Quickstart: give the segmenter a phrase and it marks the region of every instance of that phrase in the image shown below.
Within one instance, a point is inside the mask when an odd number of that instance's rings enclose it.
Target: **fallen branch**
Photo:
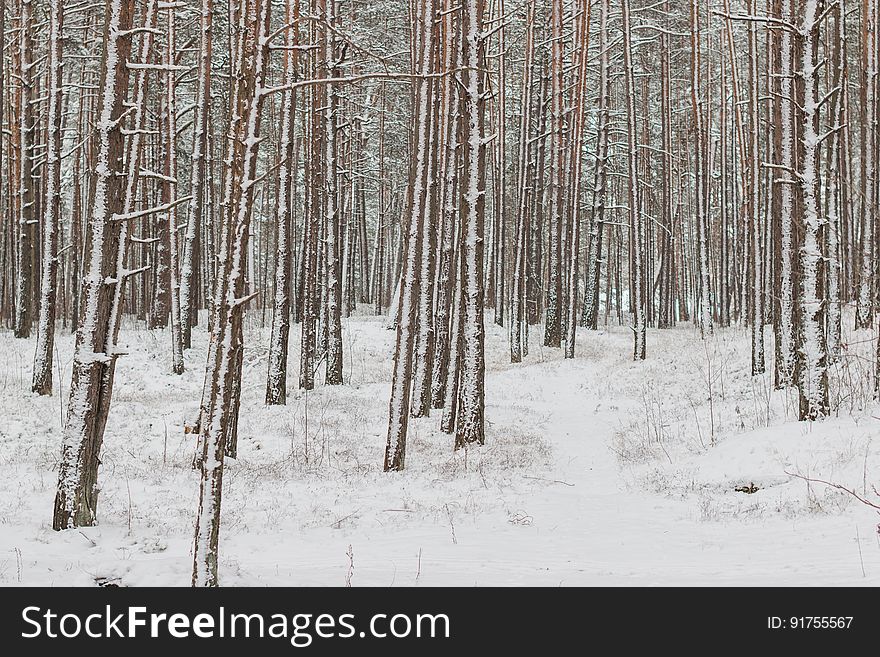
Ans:
[[[851,489],[840,484],[834,483],[819,479],[809,477],[795,473],[784,471],[787,475],[795,477],[811,483],[819,483],[841,491],[850,495],[866,505],[879,511],[880,511],[880,505],[864,498]],[[880,497],[876,487],[872,487],[873,492]]]
[[[575,484],[567,482],[560,480],[554,480],[537,477],[523,475],[523,478],[534,480],[543,481],[550,483],[556,483],[565,485],[574,488]]]

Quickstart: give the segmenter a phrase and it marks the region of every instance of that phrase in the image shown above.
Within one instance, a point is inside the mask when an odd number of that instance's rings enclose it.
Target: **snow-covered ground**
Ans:
[[[317,388],[307,395],[296,388],[298,328],[293,329],[289,404],[284,408],[263,405],[269,330],[247,327],[238,459],[227,461],[220,545],[220,578],[224,585],[702,585],[880,585],[880,516],[844,493],[793,475],[836,481],[876,501],[871,485],[880,485],[880,406],[871,401],[872,335],[855,333],[832,374],[838,417],[811,425],[794,421],[794,394],[773,390],[771,376],[750,377],[748,333],[741,329],[723,330],[704,343],[692,327],[648,332],[648,362],[632,363],[629,328],[579,332],[576,360],[564,362],[559,351],[540,347],[540,331],[531,334],[532,351],[522,365],[509,365],[505,329],[487,324],[487,441],[484,448],[453,453],[450,437],[438,431],[439,416],[411,421],[405,473],[382,473],[393,335],[382,318],[356,317],[345,321],[346,386]],[[0,332],[0,580],[3,585],[189,585],[198,480],[190,466],[195,440],[182,430],[197,409],[203,380],[206,334],[197,330],[183,376],[171,375],[169,334],[129,326],[121,336],[130,353],[119,361],[112,408],[105,435],[97,527],[55,533],[50,523],[74,339],[59,335],[55,395],[45,399],[29,393],[34,342]]]

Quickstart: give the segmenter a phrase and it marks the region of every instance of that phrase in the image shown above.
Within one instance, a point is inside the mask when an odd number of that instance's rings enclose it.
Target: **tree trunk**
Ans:
[[[231,182],[230,199],[223,217],[225,243],[221,245],[222,270],[218,272],[212,340],[219,346],[212,351],[206,370],[211,382],[207,411],[200,428],[202,449],[199,504],[196,518],[192,586],[218,586],[218,549],[224,461],[228,436],[235,434],[239,401],[235,380],[240,371],[242,347],[240,341],[243,309],[247,299],[238,296],[243,289],[260,137],[260,121],[269,56],[270,0],[241,0],[236,8],[239,25],[233,83],[230,95],[232,121],[230,127],[230,157],[227,161],[227,181]]]
[[[413,8],[415,17],[414,34],[417,55],[415,65],[421,76],[415,80],[414,148],[406,226],[407,238],[404,250],[404,260],[397,314],[397,324],[391,398],[389,405],[389,422],[384,462],[384,471],[399,471],[404,468],[411,395],[411,380],[421,281],[425,216],[428,203],[428,177],[431,136],[430,121],[432,97],[432,81],[427,76],[431,69],[434,31],[431,24],[435,11],[435,0],[417,0],[417,5]]]
[[[104,431],[109,410],[116,354],[113,349],[114,335],[110,322],[114,301],[114,286],[107,284],[106,279],[115,280],[120,239],[120,220],[113,216],[123,209],[126,180],[123,160],[124,138],[120,118],[126,110],[125,100],[128,83],[128,58],[131,46],[133,0],[107,0],[105,12],[104,47],[96,137],[97,147],[95,195],[88,229],[86,270],[83,282],[83,318],[77,335],[67,416],[62,436],[62,452],[52,526],[56,530],[95,524],[98,488],[97,477]]]
[[[291,300],[291,288],[290,275],[292,268],[292,217],[293,185],[297,170],[294,149],[296,105],[295,89],[284,91],[282,103],[280,148],[282,161],[278,186],[275,219],[277,234],[274,280],[274,297],[272,331],[270,340],[269,361],[265,401],[267,405],[286,404],[287,390],[286,386]],[[297,78],[298,60],[299,0],[287,5],[286,21],[290,26],[286,32],[285,71],[285,84],[293,84]]]
[[[40,219],[35,215],[37,200],[36,182],[33,177],[34,151],[37,127],[34,111],[35,72],[33,48],[34,23],[33,0],[20,0],[20,9],[17,59],[17,71],[18,85],[16,95],[16,130],[19,135],[18,146],[18,198],[16,202],[18,229],[17,283],[16,287],[14,336],[18,338],[30,338],[34,311],[34,294],[36,285],[38,225]]]
[[[462,72],[462,118],[464,129],[464,143],[462,182],[462,257],[463,267],[462,286],[463,290],[462,313],[462,365],[456,422],[455,447],[459,448],[476,443],[481,445],[485,442],[484,425],[484,378],[485,372],[483,306],[484,218],[485,204],[485,154],[483,80],[485,38],[482,32],[484,7],[483,0],[467,0],[462,6],[462,59],[465,68]]]
[[[624,57],[625,91],[627,106],[628,181],[628,209],[633,248],[633,306],[634,360],[644,360],[646,356],[646,325],[644,292],[645,288],[643,260],[644,255],[642,218],[639,194],[639,180],[638,141],[636,131],[634,69],[632,49],[630,9],[630,0],[623,0],[623,49]]]
[[[817,59],[819,47],[819,29],[817,0],[803,0],[799,35],[803,42],[800,74],[803,84],[801,139],[804,155],[798,177],[803,200],[803,240],[800,246],[801,283],[800,298],[800,375],[798,380],[800,420],[820,419],[828,414],[828,385],[827,358],[825,350],[825,305],[823,297],[824,259],[822,249],[824,228],[818,198],[818,150],[819,136],[816,131],[819,125]]]
[[[61,168],[63,113],[62,68],[63,20],[64,9],[62,0],[51,0],[49,8],[48,63],[48,102],[47,115],[48,129],[46,149],[46,188],[42,227],[43,236],[41,290],[37,343],[34,364],[32,391],[41,395],[51,395],[53,382],[52,375],[54,338],[57,301],[58,253],[59,231],[61,227]]]
[[[188,212],[180,275],[180,305],[184,348],[191,348],[192,327],[198,323],[198,296],[199,276],[200,228],[204,222],[206,195],[206,163],[208,143],[208,121],[211,105],[211,86],[213,46],[213,0],[201,0],[201,10],[199,18],[199,29],[200,37],[198,55],[197,100],[194,119],[190,193],[192,197]]]

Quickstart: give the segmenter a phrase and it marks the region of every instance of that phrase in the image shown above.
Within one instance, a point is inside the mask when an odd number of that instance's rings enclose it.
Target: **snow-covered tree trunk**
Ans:
[[[576,74],[576,89],[572,102],[574,109],[572,123],[572,134],[569,161],[572,182],[570,191],[569,208],[569,227],[567,249],[568,256],[567,293],[564,354],[565,358],[574,358],[576,333],[578,322],[578,298],[581,208],[581,178],[583,159],[582,152],[584,128],[586,117],[588,73],[588,56],[590,37],[591,3],[586,0],[575,7],[576,14],[574,46]]]
[[[231,201],[224,214],[226,245],[216,288],[214,331],[213,339],[219,347],[212,352],[214,360],[207,364],[211,387],[207,413],[200,428],[202,450],[199,501],[195,530],[192,586],[218,586],[218,549],[224,461],[227,451],[226,441],[233,428],[228,425],[237,422],[238,400],[234,379],[239,375],[241,347],[239,340],[244,305],[248,299],[239,297],[244,282],[260,136],[260,120],[265,91],[266,74],[269,64],[270,0],[240,0],[238,15],[240,32],[236,52],[238,74],[233,83],[237,88],[232,94],[230,137],[234,138],[230,163],[234,170],[227,179],[232,184]]]
[[[875,274],[876,240],[877,230],[876,219],[877,213],[873,202],[875,194],[876,166],[872,145],[875,129],[872,115],[877,103],[875,95],[877,70],[875,54],[879,44],[876,38],[876,26],[874,20],[874,0],[863,0],[861,9],[862,63],[861,61],[860,97],[862,114],[860,123],[861,149],[861,161],[860,192],[861,200],[860,217],[860,251],[861,263],[855,321],[856,328],[866,329],[872,326],[876,288]]]
[[[828,214],[828,222],[826,230],[826,250],[827,256],[826,275],[827,317],[826,337],[828,358],[835,361],[840,357],[842,337],[842,301],[841,296],[842,264],[841,242],[840,238],[845,212],[842,189],[844,182],[841,154],[842,131],[846,129],[847,117],[844,96],[848,87],[848,81],[845,19],[846,13],[845,0],[839,0],[834,13],[834,44],[832,49],[833,81],[834,89],[829,122],[834,133],[830,135],[826,166],[827,191],[825,201]]]
[[[422,224],[422,258],[420,263],[418,305],[416,321],[416,338],[413,364],[412,401],[410,410],[412,417],[429,416],[431,405],[431,380],[436,337],[435,308],[435,280],[437,232],[436,228],[439,154],[439,115],[438,89],[435,82],[431,81],[431,98],[429,106],[426,149],[427,167],[424,194],[424,212],[426,217]],[[429,70],[433,72],[439,53],[437,49],[438,35],[433,20],[428,19],[431,26],[430,51],[426,53],[431,63]],[[433,15],[436,1],[431,9]]]
[[[128,109],[131,113],[131,125],[125,151],[125,191],[121,215],[130,219],[120,221],[115,259],[115,274],[108,283],[112,286],[112,302],[108,323],[108,330],[113,346],[117,341],[123,311],[125,290],[129,277],[150,268],[148,264],[140,268],[131,269],[127,266],[126,257],[131,230],[129,225],[133,220],[150,217],[155,213],[148,210],[142,215],[134,212],[140,180],[142,155],[147,113],[147,85],[150,75],[150,60],[158,18],[158,0],[148,0],[144,12],[144,29],[141,33],[137,58],[128,65],[136,72],[133,84],[133,101]],[[106,371],[107,385],[111,386],[115,370],[115,361]]]
[[[457,81],[447,74],[440,82],[441,106],[441,133],[438,147],[442,149],[441,153],[439,197],[440,201],[441,235],[437,271],[435,337],[431,379],[431,404],[433,408],[442,408],[445,402],[447,375],[450,363],[453,291],[458,282],[457,271],[454,266],[454,253],[458,228],[458,207],[457,203],[459,148],[459,89]],[[455,19],[455,13],[451,11],[454,0],[444,0],[441,33],[442,70],[448,71],[458,66],[460,57]]]
[[[484,220],[485,202],[485,157],[483,76],[485,37],[482,32],[484,9],[484,0],[466,0],[462,5],[462,58],[464,66],[461,74],[462,84],[463,156],[461,217],[462,233],[461,247],[463,268],[462,281],[463,294],[462,311],[462,365],[455,433],[456,449],[475,443],[484,444],[484,379],[485,371],[483,305]]]
[[[12,240],[12,222],[7,221],[5,227],[0,233],[0,258],[5,266],[10,244]],[[0,62],[0,126],[4,124],[6,104],[6,66],[4,62]],[[0,53],[6,53],[6,3],[0,7]],[[5,216],[8,199],[8,192],[12,192],[12,184],[8,188],[0,183],[0,216]],[[6,306],[7,292],[11,283],[5,275],[3,280],[0,284],[0,314],[4,311]],[[4,158],[6,140],[4,131],[0,128],[0,171],[8,171],[4,168],[8,163],[8,159]]]
[[[531,325],[538,324],[544,312],[544,271],[545,267],[544,238],[545,229],[544,208],[552,186],[545,184],[547,176],[545,171],[547,159],[548,114],[545,110],[549,102],[550,86],[550,76],[547,64],[547,43],[542,46],[542,61],[538,100],[538,130],[535,140],[536,155],[531,188],[535,191],[532,195],[532,206],[530,210],[530,233],[528,237],[528,251],[526,293],[526,310],[527,322]]]
[[[870,68],[873,78],[870,92],[871,98],[869,113],[871,126],[871,141],[864,143],[863,147],[872,151],[871,161],[873,165],[871,172],[873,177],[872,189],[873,199],[869,204],[872,209],[875,228],[880,234],[880,174],[875,170],[880,164],[880,36],[878,32],[880,28],[880,1],[874,0],[871,10],[871,23],[873,30],[873,48],[869,51],[872,59]],[[880,335],[878,337],[875,379],[875,396],[880,398]]]
[[[59,231],[61,227],[61,169],[63,113],[62,100],[62,49],[64,8],[62,0],[51,0],[49,7],[48,62],[48,90],[46,161],[44,169],[46,173],[46,185],[42,216],[42,270],[38,332],[32,386],[32,391],[42,395],[51,395],[53,382],[52,375],[53,353],[57,300],[58,255]]]
[[[308,151],[306,155],[307,215],[304,220],[302,253],[303,263],[302,269],[301,328],[299,387],[305,390],[313,390],[318,348],[318,322],[321,299],[318,286],[319,266],[320,229],[323,212],[322,168],[324,123],[322,113],[327,97],[325,85],[319,81],[327,77],[327,39],[322,35],[325,28],[319,22],[311,21],[311,42],[317,45],[317,56],[312,58],[312,77],[320,82],[311,88],[311,106]],[[316,16],[324,13],[324,0],[311,0],[311,12]]]
[[[800,37],[803,43],[801,67],[798,73],[803,83],[803,90],[801,134],[803,156],[798,177],[802,195],[803,215],[803,240],[800,247],[801,288],[799,302],[801,344],[798,349],[800,360],[798,387],[799,393],[800,420],[816,420],[828,415],[828,379],[825,334],[825,304],[822,292],[824,272],[823,236],[825,220],[820,216],[820,205],[816,191],[819,183],[818,166],[820,139],[817,133],[819,111],[817,57],[819,46],[819,10],[817,0],[804,0],[799,25]]]
[[[759,142],[760,122],[759,106],[757,25],[755,21],[748,21],[749,44],[748,51],[750,93],[749,94],[750,140],[748,152],[749,172],[748,200],[750,237],[752,307],[751,328],[752,345],[751,356],[751,375],[764,374],[765,368],[763,289],[762,278],[764,260],[761,245],[760,171],[761,153]],[[755,15],[757,0],[749,0],[748,10],[750,15]]]
[[[125,102],[128,83],[128,57],[130,49],[133,0],[107,0],[105,10],[104,53],[99,94],[98,122],[95,128],[97,154],[96,159],[94,200],[91,207],[85,274],[82,293],[83,318],[77,334],[67,415],[62,435],[62,450],[52,526],[57,530],[94,524],[96,516],[100,454],[112,390],[112,370],[116,355],[113,349],[114,335],[109,322],[112,313],[114,288],[106,279],[115,280],[121,221],[114,216],[123,208],[125,195],[124,140],[121,117],[127,110]]]
[[[171,250],[170,237],[167,220],[160,216],[152,217],[155,247],[154,254],[153,284],[152,296],[148,319],[148,328],[153,329],[164,329],[168,327],[171,308],[171,273],[170,254]]]
[[[220,357],[218,352],[223,345],[217,338],[216,324],[223,309],[224,291],[220,288],[228,282],[223,274],[224,269],[231,258],[232,240],[232,223],[227,219],[234,211],[237,191],[236,177],[240,175],[240,149],[242,112],[247,101],[239,96],[245,89],[243,81],[247,74],[243,69],[246,63],[242,50],[246,32],[246,22],[240,13],[247,8],[247,0],[238,0],[228,6],[230,64],[231,74],[228,87],[229,119],[226,124],[225,152],[222,170],[222,196],[219,209],[220,219],[216,237],[216,248],[211,250],[216,261],[213,278],[211,312],[208,324],[210,335],[207,353],[205,374],[198,418],[190,430],[198,436],[192,467],[199,469],[203,467],[206,451],[204,427],[208,421],[216,383],[216,364]],[[228,337],[229,347],[233,352],[233,366],[237,372],[239,336],[237,332]],[[230,406],[234,403],[237,384],[234,380],[227,401]],[[225,454],[229,454],[229,435],[223,438]],[[227,419],[225,424],[235,433],[237,423]],[[237,418],[237,407],[232,412]]]
[[[387,289],[386,280],[388,269],[388,237],[391,232],[386,215],[387,206],[386,185],[385,125],[386,105],[386,90],[384,81],[380,84],[379,101],[378,142],[378,181],[375,255],[373,261],[372,285],[374,309],[375,315],[381,315],[387,304]]]
[[[326,208],[325,225],[326,273],[326,319],[325,328],[327,339],[326,350],[327,354],[325,383],[329,385],[343,384],[343,347],[341,317],[342,309],[341,278],[342,274],[341,259],[342,241],[340,227],[340,212],[337,150],[338,132],[337,118],[339,102],[337,85],[330,82],[328,90],[329,101],[324,111],[325,127],[325,175],[324,188]],[[338,67],[340,55],[338,44],[339,40],[335,32],[338,28],[336,4],[339,0],[326,0],[326,16],[327,28],[324,33],[330,78],[337,78],[340,74]]]
[[[407,233],[398,307],[392,386],[389,407],[389,422],[384,461],[384,471],[398,471],[404,468],[411,395],[411,381],[421,281],[420,276],[423,254],[424,224],[428,201],[428,186],[431,133],[432,95],[433,84],[428,75],[431,69],[434,31],[432,25],[436,0],[416,0],[417,4],[413,7],[415,19],[413,34],[416,58],[415,65],[420,77],[413,79],[415,102],[413,156],[409,196],[405,227]]]
[[[779,170],[775,173],[779,180],[779,286],[778,315],[776,332],[775,379],[778,388],[793,384],[795,355],[794,348],[794,336],[793,289],[794,285],[793,270],[793,231],[795,208],[794,186],[791,179],[795,166],[794,158],[793,107],[794,92],[793,75],[793,39],[791,30],[782,30],[779,37],[779,95],[777,100],[779,119],[776,129],[779,133],[780,149]],[[793,0],[782,0],[783,7],[779,17],[789,21],[793,20],[792,7]]]
[[[660,36],[661,133],[662,145],[661,160],[662,164],[661,221],[658,228],[661,260],[658,274],[659,306],[657,321],[658,328],[672,328],[675,324],[674,295],[674,274],[676,262],[674,248],[676,226],[673,221],[673,131],[672,122],[673,118],[669,37],[669,1],[665,0],[663,8],[667,14]],[[722,200],[721,204],[722,228],[720,237],[722,271],[719,282],[721,305],[721,320],[723,324],[727,307],[725,252],[727,241],[725,219],[724,190],[727,184],[722,175]],[[725,144],[726,126],[724,114],[726,91],[724,83],[724,68],[722,64],[720,82],[722,90],[721,97],[722,116],[721,123],[721,155],[722,171],[726,153]]]
[[[627,120],[628,208],[630,227],[633,237],[632,275],[633,305],[634,360],[644,360],[646,356],[646,318],[645,314],[644,247],[641,204],[639,189],[639,147],[636,129],[635,90],[634,80],[635,76],[632,49],[631,15],[630,0],[623,0],[622,8],[623,26],[623,44],[625,87],[625,97],[627,105]]]
[[[459,409],[459,393],[462,376],[463,330],[463,311],[464,291],[463,286],[460,282],[455,287],[452,306],[449,360],[444,387],[445,396],[440,426],[441,431],[448,434],[454,433]],[[458,282],[463,280],[462,230],[458,230],[458,243],[454,256],[454,268]]]
[[[610,11],[609,0],[601,0],[599,30],[599,109],[597,119],[597,140],[592,207],[590,246],[588,251],[583,320],[583,326],[596,331],[598,324],[599,290],[605,228],[605,213],[607,198],[607,189],[611,93],[610,59],[608,49],[608,15]]]
[[[746,142],[746,130],[742,107],[749,105],[740,92],[739,59],[742,53],[737,49],[729,0],[723,0],[723,10],[727,16],[724,27],[724,35],[727,42],[728,58],[730,69],[730,106],[734,116],[735,151],[738,156],[733,158],[735,171],[740,179],[740,188],[734,183],[734,203],[739,211],[734,217],[732,238],[736,257],[731,258],[734,271],[731,275],[735,282],[735,288],[730,295],[736,302],[737,313],[744,318],[746,313],[748,288],[746,279],[749,267],[745,264],[748,256],[746,227],[749,222],[746,213],[748,206],[745,198],[738,193],[747,194],[749,182],[748,146]]]
[[[710,270],[707,195],[709,170],[707,159],[706,133],[701,71],[702,66],[701,57],[702,39],[700,9],[700,0],[691,0],[691,100],[694,124],[694,187],[696,240],[699,278],[697,308],[701,333],[704,337],[713,334],[711,286]]]
[[[356,176],[356,189],[355,196],[357,204],[357,225],[356,229],[358,250],[357,254],[358,272],[358,303],[368,304],[372,303],[372,290],[370,278],[371,265],[369,251],[366,193],[366,187],[362,176]],[[367,156],[368,148],[368,138],[360,121],[358,121],[358,128],[359,162]],[[370,96],[366,102],[370,103]]]
[[[165,56],[165,76],[166,134],[163,191],[163,203],[170,206],[167,213],[167,221],[169,256],[169,286],[170,324],[172,344],[172,373],[181,375],[184,370],[183,343],[180,292],[180,275],[177,230],[177,205],[173,203],[177,185],[177,161],[176,138],[177,133],[175,68],[176,45],[175,5],[171,4],[167,10],[167,40]]]
[[[505,0],[497,0],[493,4],[493,24],[498,37],[497,44],[497,55],[493,56],[497,63],[497,75],[495,105],[495,127],[493,145],[493,152],[496,164],[494,174],[494,216],[492,266],[494,276],[490,280],[492,287],[492,299],[494,310],[494,321],[499,327],[504,325],[506,297],[507,259],[507,212],[506,208],[507,190],[506,159],[507,83],[506,62],[507,64],[506,27],[509,20],[505,8]]]
[[[6,101],[6,64],[0,61],[0,127],[4,122]],[[6,3],[0,7],[0,53],[6,53]],[[8,244],[11,240],[11,221],[0,235],[0,243],[2,247],[0,254],[5,265],[6,255],[8,251]],[[0,171],[5,171],[4,167],[7,162],[4,158],[5,146],[4,147],[5,137],[4,131],[0,128]],[[0,184],[0,215],[5,216],[7,199],[6,186]],[[3,311],[8,281],[3,281],[0,285],[0,311]]]
[[[563,284],[562,239],[564,215],[564,182],[565,177],[564,160],[565,109],[564,105],[563,56],[563,0],[551,0],[550,24],[551,28],[550,99],[550,166],[548,239],[548,278],[544,341],[544,345],[550,347],[560,347],[562,338],[563,310]]]
[[[511,288],[509,322],[510,357],[512,363],[520,363],[524,355],[524,344],[527,340],[528,324],[526,320],[526,286],[528,251],[529,215],[531,200],[534,190],[530,187],[529,154],[532,150],[530,146],[532,93],[535,43],[535,0],[529,0],[526,22],[526,32],[524,49],[523,78],[521,89],[519,135],[517,166],[517,188],[518,198],[514,242],[514,263]]]
[[[16,94],[16,130],[18,134],[18,197],[16,201],[18,229],[18,249],[17,254],[14,335],[18,338],[30,337],[33,320],[37,268],[38,230],[39,218],[35,215],[37,204],[37,182],[34,178],[34,152],[37,128],[35,110],[35,68],[33,42],[34,30],[34,15],[33,0],[20,0],[16,77],[18,82]]]
[[[192,328],[197,321],[198,256],[201,246],[199,237],[205,214],[206,190],[206,163],[208,143],[208,122],[211,106],[211,86],[213,47],[213,0],[201,0],[199,20],[199,39],[196,99],[193,123],[193,140],[190,191],[192,198],[189,207],[182,255],[180,275],[180,305],[184,347],[190,348]]]
[[[298,170],[294,152],[296,104],[295,89],[285,90],[281,106],[281,129],[279,149],[283,159],[279,175],[275,220],[277,232],[274,283],[273,319],[269,350],[269,360],[265,400],[267,405],[286,404],[287,389],[286,385],[291,302],[292,236],[292,208],[294,179]],[[284,80],[286,85],[292,85],[298,76],[299,14],[299,0],[287,4],[286,20],[289,27],[286,32],[285,47],[285,65]]]

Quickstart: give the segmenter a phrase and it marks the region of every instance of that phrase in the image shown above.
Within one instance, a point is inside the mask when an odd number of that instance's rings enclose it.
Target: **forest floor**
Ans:
[[[795,395],[773,389],[771,375],[750,377],[748,331],[726,328],[705,342],[691,325],[648,333],[648,361],[631,362],[632,336],[628,327],[578,332],[577,358],[565,362],[559,350],[542,348],[539,330],[531,332],[531,352],[521,365],[509,365],[505,329],[487,323],[486,446],[453,453],[451,437],[438,431],[439,415],[411,421],[405,472],[385,475],[381,469],[387,420],[393,338],[384,318],[358,316],[344,321],[346,386],[317,388],[307,395],[296,388],[298,326],[292,330],[288,406],[263,405],[269,329],[247,327],[238,459],[227,461],[220,542],[220,578],[223,585],[465,585],[880,585],[880,516],[847,494],[795,475],[836,482],[876,501],[872,485],[880,486],[880,406],[871,401],[872,334],[851,334],[843,358],[832,368],[834,418],[812,424],[795,422]],[[196,415],[203,378],[207,334],[196,330],[183,376],[170,374],[170,334],[131,326],[121,333],[129,354],[120,359],[102,459],[97,527],[55,533],[50,523],[74,340],[67,330],[59,334],[55,395],[41,398],[29,392],[34,340],[17,340],[6,330],[0,336],[0,585],[189,585],[198,478],[190,466],[196,440],[182,430]],[[768,331],[768,370],[772,370],[772,337]]]

